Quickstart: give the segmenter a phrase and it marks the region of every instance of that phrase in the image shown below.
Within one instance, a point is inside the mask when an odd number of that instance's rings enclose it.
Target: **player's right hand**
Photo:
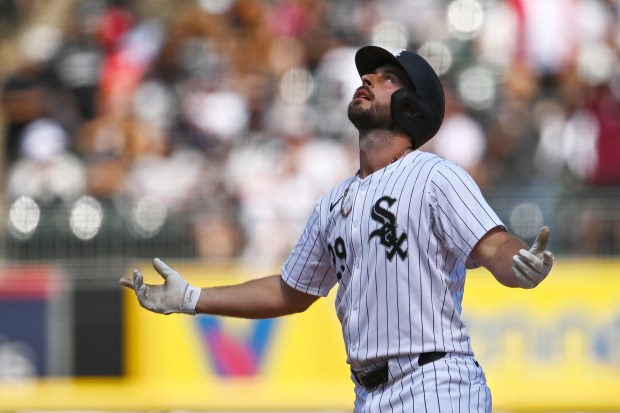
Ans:
[[[552,268],[554,260],[553,254],[547,249],[547,245],[550,232],[549,228],[545,226],[541,228],[532,247],[529,250],[521,249],[518,254],[513,257],[513,271],[521,288],[530,289],[535,287],[546,278]]]
[[[133,279],[124,277],[119,280],[119,284],[135,291],[136,296],[141,306],[153,312],[163,314],[179,313],[192,314],[196,314],[196,305],[202,289],[190,285],[180,274],[171,268],[158,258],[153,259],[153,266],[164,280],[164,284],[154,285],[145,284],[143,281],[143,275],[139,269],[133,269]]]

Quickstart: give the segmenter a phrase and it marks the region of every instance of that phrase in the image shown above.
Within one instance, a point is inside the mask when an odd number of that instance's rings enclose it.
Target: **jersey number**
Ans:
[[[345,242],[340,236],[335,241],[333,247],[330,243],[328,246],[328,250],[332,260],[333,267],[336,271],[336,274],[339,281],[342,277],[343,273],[346,268],[345,264],[346,262],[346,255],[347,257]]]

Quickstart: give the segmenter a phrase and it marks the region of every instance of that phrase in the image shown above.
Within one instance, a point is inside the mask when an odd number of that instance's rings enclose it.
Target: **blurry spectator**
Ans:
[[[21,2],[13,0],[8,1],[0,1],[0,38],[8,37],[9,34],[15,31],[18,27],[20,22],[18,18],[19,17],[18,4],[16,4]]]
[[[116,95],[123,94],[129,95],[133,93],[148,70],[159,52],[163,38],[163,28],[157,20],[145,20],[128,29],[118,41],[116,47],[105,56],[102,65],[100,83],[102,105],[108,104],[104,102]]]
[[[596,152],[596,159],[592,169],[586,177],[586,181],[589,185],[600,186],[620,186],[620,90],[615,95],[609,86],[602,85],[596,89],[596,91],[591,101],[587,104],[586,108],[590,110],[595,117],[598,125],[598,133],[595,144]]]
[[[107,2],[108,4],[106,8],[101,14],[96,27],[96,35],[100,43],[107,52],[114,52],[121,40],[128,32],[135,23],[135,18],[132,11],[128,8],[125,1],[112,0]]]
[[[583,207],[580,212],[580,222],[576,250],[582,253],[592,254],[598,252],[613,254],[620,252],[620,212],[616,206],[611,206],[609,200],[618,195],[620,188],[620,124],[620,96],[615,96],[610,88],[606,85],[602,85],[596,88],[592,98],[585,107],[591,117],[591,124],[590,131],[592,152],[589,161],[581,171],[585,188],[577,193],[583,201]],[[587,131],[582,128],[575,131],[575,139],[588,138]]]
[[[249,107],[243,95],[231,90],[225,90],[209,91],[196,87],[191,88],[193,82],[186,82],[181,89],[181,100],[180,105],[182,125],[181,133],[185,135],[184,140],[193,147],[200,150],[209,155],[217,157],[225,154],[234,143],[247,131],[250,116]]]
[[[291,105],[278,100],[268,115],[265,132],[269,133],[267,140],[254,139],[251,143],[237,146],[228,158],[227,175],[231,192],[239,199],[241,222],[245,231],[246,244],[242,254],[254,261],[259,257],[264,265],[276,265],[288,251],[292,242],[298,238],[309,212],[313,207],[318,195],[328,187],[350,175],[355,170],[353,150],[333,140],[318,138],[313,127],[317,122],[310,109],[304,105]]]
[[[309,8],[310,4],[303,4],[310,2],[282,0],[277,0],[270,9],[266,17],[270,31],[277,37],[294,37],[298,38],[304,36],[310,28],[312,23],[311,16]]]
[[[269,77],[270,50],[274,34],[268,28],[268,5],[264,2],[257,2],[253,0],[235,0],[227,15],[228,27],[223,38],[218,39],[219,44],[226,45],[226,49],[230,55],[233,64],[234,76],[243,83],[246,76],[256,74],[262,76]]]
[[[132,162],[122,183],[116,194],[117,199],[134,206],[147,200],[160,206],[166,215],[177,216],[184,216],[196,246],[196,250],[200,257],[206,259],[232,259],[239,253],[242,240],[239,228],[235,201],[226,191],[219,179],[222,173],[218,163],[211,161],[199,151],[180,141],[173,141],[164,129],[159,129],[160,133],[149,134],[144,151]]]
[[[517,184],[521,185],[530,184],[537,173],[533,160],[535,151],[538,144],[538,134],[533,123],[532,107],[539,93],[539,82],[533,71],[529,66],[521,64],[513,64],[507,74],[506,80],[502,85],[502,95],[493,112],[493,116],[486,127],[488,146],[485,159],[488,169],[489,185],[508,184]]]
[[[235,67],[228,54],[229,39],[227,36],[229,31],[225,17],[211,13],[196,5],[192,5],[179,10],[169,22],[167,35],[163,42],[161,52],[158,58],[158,67],[164,79],[170,82],[180,81],[193,78],[202,80],[206,86],[215,87],[221,84],[227,72],[235,70]]]
[[[153,196],[160,200],[169,212],[175,213],[188,211],[199,200],[201,195],[215,184],[207,173],[207,166],[205,158],[198,152],[185,146],[171,147],[166,136],[151,136],[145,149],[130,165],[118,193],[134,201],[148,195]]]
[[[349,46],[335,47],[323,55],[315,72],[316,84],[313,101],[316,106],[318,120],[314,126],[319,134],[337,139],[352,140],[357,144],[357,137],[355,128],[349,122],[343,121],[342,113],[346,113],[348,104],[356,89],[360,85],[354,63],[355,48]]]
[[[75,13],[69,21],[66,28],[64,41],[52,61],[52,67],[62,87],[71,92],[75,98],[80,122],[87,121],[95,117],[97,109],[100,70],[104,55],[102,47],[95,35],[97,26],[98,10],[92,8],[91,1],[79,5]]]
[[[131,165],[144,151],[147,141],[140,124],[133,111],[132,95],[116,94],[107,100],[100,114],[94,119],[83,124],[76,139],[76,147],[79,153],[85,160],[87,168],[87,193],[101,199],[111,199],[120,188]]]
[[[215,106],[210,108],[201,103],[197,110],[191,109],[191,103],[195,99],[204,102],[222,98],[236,101],[249,111],[244,125],[252,129],[260,129],[263,109],[267,106],[274,89],[273,78],[270,68],[270,34],[265,26],[265,3],[251,0],[239,0],[228,2],[201,2],[178,13],[172,20],[158,62],[158,68],[163,79],[178,85],[181,101],[190,103],[184,104],[185,116],[181,125],[192,142],[204,149],[212,149],[212,145],[218,142],[218,137],[206,136],[198,118],[194,120],[190,110],[196,114],[203,110],[213,113],[219,109]]]
[[[508,0],[508,4],[512,5],[517,18],[518,26],[516,51],[515,60],[521,60],[531,66],[540,75],[559,72],[569,65],[576,46],[578,30],[576,30],[580,1],[550,0]]]
[[[444,87],[446,102],[444,120],[442,126],[435,137],[425,145],[421,146],[421,150],[435,153],[457,164],[467,171],[482,189],[488,185],[488,179],[486,175],[485,165],[483,161],[487,144],[485,132],[479,122],[465,112],[463,106],[451,89]]]
[[[20,137],[19,158],[8,170],[7,183],[7,196],[10,202],[21,196],[29,196],[44,206],[53,206],[59,203],[69,204],[83,194],[86,186],[84,166],[80,160],[68,150],[69,142],[67,134],[56,121],[46,118],[41,118],[30,123],[24,130]]]
[[[47,86],[41,72],[41,67],[36,64],[24,64],[18,72],[8,78],[2,89],[2,106],[4,118],[6,124],[4,149],[6,163],[12,163],[18,158],[19,140],[24,128],[30,122],[45,115],[47,111],[45,104],[46,100]]]
[[[1,92],[1,101],[5,126],[5,141],[4,145],[5,159],[8,165],[19,157],[20,140],[24,129],[31,121],[51,115],[55,111],[59,110],[64,106],[57,103],[62,100],[48,69],[47,63],[59,45],[58,33],[54,28],[46,26],[36,26],[28,30],[19,40],[18,56],[19,62],[16,70],[11,73],[3,84]]]
[[[580,203],[574,216],[582,232],[560,239],[587,238],[589,253],[620,244],[620,220],[608,205],[620,182],[618,51],[620,47],[620,9],[618,2],[593,0],[509,0],[481,2],[484,24],[468,38],[456,32],[446,4],[429,0],[281,0],[266,2],[251,0],[184,0],[169,4],[115,0],[77,1],[64,30],[32,23],[38,2],[1,2],[0,33],[8,33],[0,44],[3,57],[14,34],[19,57],[6,66],[1,99],[10,198],[23,191],[43,196],[48,202],[84,191],[100,199],[129,199],[135,203],[152,191],[172,214],[194,208],[201,210],[194,228],[203,257],[229,257],[240,250],[242,241],[237,225],[244,224],[248,244],[244,251],[276,258],[291,239],[315,194],[342,174],[349,177],[354,169],[348,152],[357,145],[355,129],[342,116],[359,81],[352,57],[359,43],[373,42],[414,49],[430,40],[439,46],[433,58],[443,66],[447,101],[446,120],[438,134],[425,148],[459,164],[484,188],[501,195],[504,189],[526,191],[541,208],[545,198],[580,192],[594,201]],[[25,182],[28,172],[41,178],[43,170],[62,170],[86,168],[70,195],[38,179]],[[470,67],[484,67],[488,76],[474,76],[465,93],[461,76]],[[262,231],[277,233],[273,245],[255,243]],[[460,8],[462,23],[476,20],[471,8]],[[486,104],[477,107],[472,95],[489,93]],[[290,197],[289,188],[305,187],[307,196]],[[75,150],[85,163],[79,168],[69,151]],[[209,239],[221,239],[216,250]],[[329,158],[336,169],[322,165]]]

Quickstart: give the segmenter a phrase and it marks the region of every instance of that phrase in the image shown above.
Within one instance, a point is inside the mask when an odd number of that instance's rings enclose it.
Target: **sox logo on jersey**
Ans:
[[[403,261],[407,256],[406,242],[407,236],[406,231],[397,236],[396,216],[388,210],[382,207],[382,203],[387,203],[388,207],[393,205],[397,200],[388,196],[384,196],[379,199],[375,203],[371,213],[371,218],[383,226],[371,232],[369,241],[375,237],[379,237],[381,245],[387,247],[387,257],[391,262],[397,253]]]

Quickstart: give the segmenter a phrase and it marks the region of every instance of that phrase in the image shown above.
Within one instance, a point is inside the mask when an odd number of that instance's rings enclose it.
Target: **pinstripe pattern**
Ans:
[[[342,183],[323,196],[315,208],[299,241],[281,268],[282,278],[292,287],[308,293],[325,297],[337,283],[336,310],[341,323],[347,351],[347,360],[355,369],[390,359],[390,372],[394,377],[404,371],[412,372],[411,363],[403,363],[403,357],[411,358],[422,352],[439,351],[471,356],[470,339],[460,316],[466,270],[474,265],[468,258],[477,241],[492,228],[503,225],[484,199],[472,178],[457,166],[435,155],[416,151],[363,179],[355,177]],[[484,376],[474,360],[461,358],[456,362],[436,362],[419,369],[422,374],[408,374],[389,385],[391,393],[374,391],[371,399],[359,396],[365,391],[356,385],[357,398],[356,411],[380,411],[369,407],[375,403],[385,411],[397,409],[378,400],[384,398],[391,403],[420,406],[418,398],[436,394],[447,397],[442,389],[448,391],[452,399],[460,392],[467,396],[471,381]],[[341,215],[338,202],[349,182],[348,206],[354,207],[347,219]],[[424,391],[409,389],[411,379],[424,384]],[[438,364],[446,374],[440,376],[432,371]],[[463,411],[484,411],[471,409],[471,403]],[[430,408],[420,411],[440,411]]]

